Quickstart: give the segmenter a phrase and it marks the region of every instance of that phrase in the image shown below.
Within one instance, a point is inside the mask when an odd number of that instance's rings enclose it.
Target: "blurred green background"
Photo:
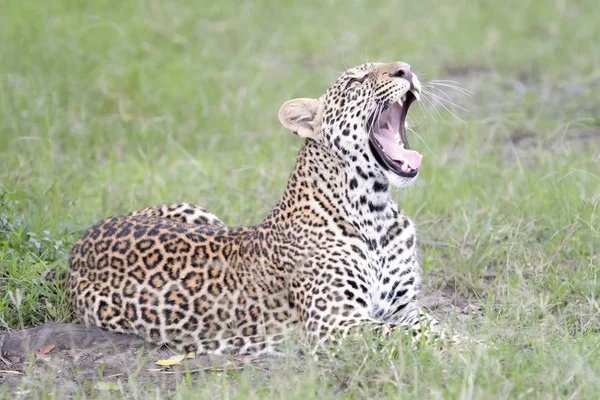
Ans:
[[[155,204],[186,201],[207,207],[229,224],[258,223],[279,199],[302,141],[279,126],[276,115],[281,103],[294,97],[319,97],[344,69],[369,61],[408,61],[423,81],[439,80],[468,89],[470,96],[447,87],[432,91],[449,110],[432,100],[410,108],[409,119],[417,134],[410,134],[411,146],[425,155],[418,184],[394,195],[419,228],[426,292],[456,301],[477,301],[485,310],[485,318],[465,322],[471,335],[501,347],[494,350],[452,349],[446,361],[415,354],[402,361],[403,393],[463,397],[527,394],[532,397],[593,397],[600,392],[598,278],[600,239],[600,127],[600,8],[595,1],[363,1],[166,1],[0,0],[0,329],[23,327],[53,319],[68,320],[70,313],[60,289],[35,281],[41,271],[66,264],[66,251],[81,231],[100,218]],[[357,373],[351,394],[365,396],[396,395],[400,392],[380,377],[391,374],[381,359]],[[290,396],[312,397],[303,388],[326,394],[342,379],[324,372],[333,367],[325,361],[291,380]],[[476,391],[465,391],[466,370],[478,384]],[[348,354],[350,364],[360,364],[363,354]],[[278,388],[273,377],[261,384]],[[15,302],[14,294],[20,291],[24,299]],[[41,298],[55,304],[50,311]],[[356,371],[346,371],[349,381]]]
[[[280,127],[276,117],[280,104],[293,97],[319,97],[344,69],[368,61],[408,61],[424,80],[450,76],[472,90],[497,85],[485,93],[476,92],[469,105],[459,93],[451,93],[456,102],[476,112],[460,116],[470,122],[463,125],[448,115],[418,130],[433,152],[426,152],[422,181],[427,182],[447,144],[455,143],[469,158],[460,163],[481,165],[483,151],[468,152],[494,140],[505,146],[512,131],[542,128],[539,134],[546,136],[566,124],[597,123],[597,77],[600,54],[596,26],[600,16],[593,2],[517,2],[455,1],[389,2],[347,1],[291,2],[93,1],[59,1],[4,2],[1,23],[1,169],[7,188],[23,189],[35,198],[36,207],[53,208],[62,220],[90,222],[102,216],[147,204],[184,200],[201,202],[228,220],[244,223],[254,220],[252,213],[264,214],[277,199],[292,166],[299,141]],[[470,86],[472,73],[484,75]]]

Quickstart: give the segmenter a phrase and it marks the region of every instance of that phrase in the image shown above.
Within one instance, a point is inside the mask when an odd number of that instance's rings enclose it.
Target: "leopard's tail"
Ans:
[[[42,273],[42,279],[47,282],[56,284],[60,286],[66,286],[69,278],[69,271],[64,269],[58,268],[48,270]]]

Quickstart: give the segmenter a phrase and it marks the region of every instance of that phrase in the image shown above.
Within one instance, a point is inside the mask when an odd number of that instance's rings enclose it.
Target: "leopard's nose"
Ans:
[[[412,83],[412,73],[409,64],[404,64],[397,67],[396,68],[390,75],[392,77],[396,77],[405,79],[408,81]]]

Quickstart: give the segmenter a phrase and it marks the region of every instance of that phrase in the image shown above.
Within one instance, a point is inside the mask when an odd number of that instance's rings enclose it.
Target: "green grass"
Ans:
[[[18,329],[51,320],[66,321],[71,316],[60,288],[38,280],[42,271],[66,265],[66,252],[78,234],[97,219],[154,204],[187,201],[206,206],[231,225],[259,222],[280,197],[301,141],[283,130],[276,117],[280,104],[294,97],[319,97],[343,69],[367,61],[408,61],[424,79],[454,79],[473,92],[472,98],[448,92],[469,113],[454,108],[461,121],[439,107],[414,108],[410,114],[422,141],[412,135],[411,145],[425,154],[419,184],[396,194],[397,200],[417,224],[423,242],[421,262],[426,278],[425,292],[438,290],[482,304],[486,316],[458,325],[483,345],[464,344],[415,350],[406,344],[389,342],[383,351],[371,341],[349,343],[338,358],[314,360],[291,356],[265,374],[252,368],[172,378],[170,389],[157,384],[136,385],[135,375],[118,384],[128,395],[183,398],[211,397],[368,398],[595,398],[600,392],[600,119],[600,43],[597,39],[600,10],[594,1],[379,1],[222,1],[31,1],[0,0],[0,329]],[[49,377],[22,381],[22,393],[60,397],[64,391],[90,397],[118,397],[120,392],[100,391],[82,380],[58,385]],[[10,394],[0,386],[0,397]]]

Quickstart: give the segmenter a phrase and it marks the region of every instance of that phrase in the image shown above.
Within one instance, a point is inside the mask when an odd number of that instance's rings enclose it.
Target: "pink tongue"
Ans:
[[[397,161],[401,161],[412,169],[416,169],[420,167],[423,156],[416,151],[405,149],[393,140],[389,138],[394,136],[391,131],[389,132],[385,129],[381,129],[381,131],[375,134],[376,139],[381,145],[388,156]]]

